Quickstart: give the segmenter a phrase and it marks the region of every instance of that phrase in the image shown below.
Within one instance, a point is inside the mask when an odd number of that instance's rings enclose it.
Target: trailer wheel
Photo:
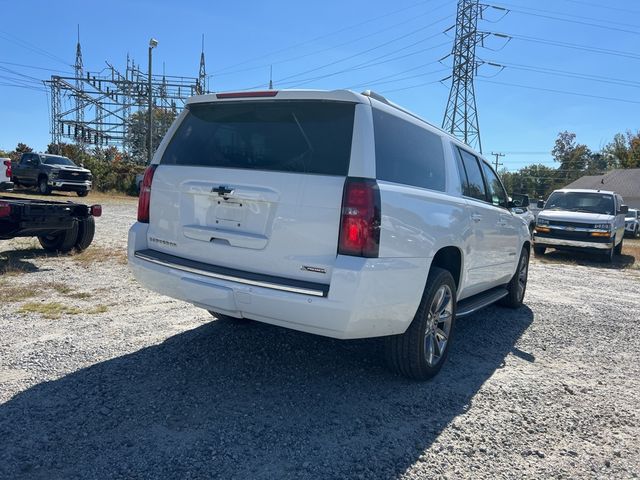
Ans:
[[[95,231],[95,222],[93,216],[90,216],[78,222],[78,232],[77,237],[75,243],[75,247],[78,251],[82,251],[89,247],[94,237]]]
[[[78,222],[74,221],[71,228],[51,234],[39,236],[37,237],[42,247],[46,250],[50,252],[63,253],[67,253],[73,249],[78,238],[78,233],[79,229]]]

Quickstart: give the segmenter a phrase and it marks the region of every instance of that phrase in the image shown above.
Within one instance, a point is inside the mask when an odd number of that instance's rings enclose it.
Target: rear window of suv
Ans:
[[[162,157],[160,164],[248,169],[346,176],[348,172],[353,130],[355,104],[339,102],[315,101],[258,101],[254,102],[231,102],[190,105],[186,116],[173,136]]]

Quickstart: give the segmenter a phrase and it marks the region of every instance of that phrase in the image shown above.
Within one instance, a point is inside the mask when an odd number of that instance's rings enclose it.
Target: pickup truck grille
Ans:
[[[67,170],[61,170],[59,173],[57,178],[61,180],[80,181],[84,181],[88,180],[88,172],[82,172]]]
[[[557,226],[567,227],[582,228],[593,228],[594,225],[591,223],[568,222],[566,222],[568,221],[549,221],[549,225],[550,227]]]

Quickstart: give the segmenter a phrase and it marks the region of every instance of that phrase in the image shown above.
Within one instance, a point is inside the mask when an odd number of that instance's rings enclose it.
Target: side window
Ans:
[[[26,154],[21,157],[20,165],[28,165],[30,162],[32,155],[28,154]]]
[[[376,177],[381,180],[441,191],[445,191],[445,166],[443,146],[441,137],[417,125],[377,109],[373,109],[376,162]]]
[[[483,201],[487,201],[487,196],[483,178],[477,158],[473,155],[462,149],[458,149],[467,177],[467,188],[464,194],[465,196],[477,199]]]
[[[482,161],[482,166],[486,181],[490,200],[493,205],[506,208],[508,200],[503,186],[496,174],[489,165]]]

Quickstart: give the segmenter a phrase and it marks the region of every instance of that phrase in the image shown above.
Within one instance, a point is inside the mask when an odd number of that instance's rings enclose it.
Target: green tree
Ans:
[[[586,145],[576,143],[576,133],[565,131],[559,133],[554,146],[552,153],[554,160],[560,164],[560,174],[563,175],[567,183],[576,179],[583,175],[583,172],[586,168],[592,155],[590,150]]]
[[[606,155],[612,160],[610,162],[614,168],[640,168],[640,130],[635,134],[628,130],[625,134],[619,133],[615,135],[611,143],[605,146],[602,153]]]
[[[13,152],[9,152],[9,158],[13,161],[19,161],[22,154],[23,153],[28,153],[33,151],[33,149],[27,145],[21,142],[19,142],[16,147],[16,148]]]
[[[127,131],[125,141],[127,147],[134,161],[142,164],[147,163],[148,155],[147,137],[148,127],[148,110],[139,110],[131,115],[127,123]],[[153,147],[155,151],[169,128],[176,117],[177,113],[175,109],[153,108],[153,120],[154,124],[153,135]]]

